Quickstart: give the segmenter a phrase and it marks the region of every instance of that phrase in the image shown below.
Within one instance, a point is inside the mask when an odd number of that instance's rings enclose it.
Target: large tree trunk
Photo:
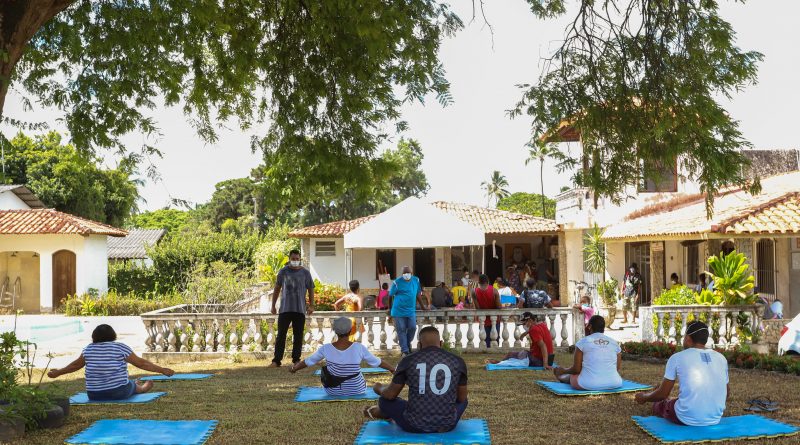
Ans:
[[[9,89],[16,65],[22,56],[30,40],[43,25],[57,14],[65,9],[77,0],[0,0],[0,119],[2,119],[6,95]]]

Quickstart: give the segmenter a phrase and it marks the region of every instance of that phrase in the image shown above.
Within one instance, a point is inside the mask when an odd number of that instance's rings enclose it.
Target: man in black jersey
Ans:
[[[374,391],[381,396],[376,406],[370,406],[364,410],[366,416],[375,419],[391,419],[403,430],[415,433],[446,432],[455,428],[467,406],[467,368],[463,359],[442,349],[439,331],[433,325],[422,329],[419,334],[420,350],[403,358],[398,365],[390,385],[374,384]],[[405,385],[409,388],[408,402],[397,397]]]

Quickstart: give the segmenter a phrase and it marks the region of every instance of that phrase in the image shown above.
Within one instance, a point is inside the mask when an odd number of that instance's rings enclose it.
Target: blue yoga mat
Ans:
[[[189,373],[184,374],[175,374],[170,377],[163,375],[158,375],[148,376],[140,378],[140,380],[145,381],[166,381],[189,380],[200,380],[209,378],[214,374]]]
[[[365,393],[351,396],[331,396],[326,393],[323,387],[300,387],[295,398],[295,402],[330,402],[356,400],[376,400],[380,397],[376,393],[369,388]]]
[[[385,373],[389,373],[389,371],[382,368],[375,368],[369,367],[371,368],[361,368],[362,375],[363,374],[370,374]],[[321,376],[321,370],[319,369],[312,374],[316,376]]]
[[[66,440],[66,444],[109,445],[200,445],[206,442],[216,428],[218,422],[214,420],[171,421],[165,420],[132,420],[110,419],[96,421],[86,429]]]
[[[393,422],[385,421],[369,421],[364,424],[355,440],[354,445],[402,444],[428,444],[457,445],[472,444],[491,445],[490,435],[486,419],[462,419],[453,431],[445,433],[409,433],[402,430]]]
[[[130,398],[122,400],[115,400],[101,401],[89,400],[88,396],[85,392],[81,392],[70,397],[70,404],[76,405],[87,404],[127,404],[146,403],[151,402],[166,394],[166,392],[151,392],[140,394],[135,394]]]
[[[623,380],[623,385],[619,388],[607,390],[599,390],[595,391],[583,390],[577,390],[571,387],[571,385],[565,383],[548,381],[536,381],[536,383],[545,389],[552,392],[557,395],[562,396],[573,396],[596,395],[642,391],[652,388],[652,386],[642,384],[626,380]]]
[[[633,416],[632,420],[648,434],[663,443],[707,442],[712,441],[768,438],[793,435],[800,433],[800,428],[758,415],[753,414],[731,417],[723,417],[718,425],[701,427],[677,425],[665,419],[653,416],[647,417]]]
[[[540,371],[544,370],[544,367],[534,367],[526,366],[522,367],[497,364],[487,364],[485,368],[488,371],[494,371],[517,370],[535,370]],[[552,366],[554,367],[558,366],[555,362]]]

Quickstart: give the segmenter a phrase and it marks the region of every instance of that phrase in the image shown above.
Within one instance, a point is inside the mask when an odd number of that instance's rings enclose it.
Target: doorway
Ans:
[[[639,304],[645,306],[651,305],[652,299],[651,274],[650,242],[638,242],[636,243],[626,243],[625,247],[625,271],[632,263],[636,263],[642,279],[642,294],[639,299]]]
[[[498,277],[503,277],[503,250],[501,246],[497,245],[493,246],[490,244],[485,247],[485,270],[482,272],[487,275],[490,281],[490,284],[494,282]]]
[[[70,295],[76,294],[76,257],[75,253],[67,250],[62,250],[54,253],[52,259],[52,287],[53,309],[59,307],[63,299]]]
[[[434,287],[436,278],[435,269],[435,248],[429,248],[427,249],[413,249],[413,260],[414,274],[420,279],[420,284],[424,287]]]

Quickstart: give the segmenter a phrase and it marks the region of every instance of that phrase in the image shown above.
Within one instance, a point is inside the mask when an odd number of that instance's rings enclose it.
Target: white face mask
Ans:
[[[631,268],[629,269],[630,273],[635,273],[635,269],[633,268]]]
[[[405,280],[408,281],[411,279],[412,275],[411,273],[403,273],[402,275]]]
[[[293,267],[300,267],[301,263],[301,261],[290,261],[290,266]]]

